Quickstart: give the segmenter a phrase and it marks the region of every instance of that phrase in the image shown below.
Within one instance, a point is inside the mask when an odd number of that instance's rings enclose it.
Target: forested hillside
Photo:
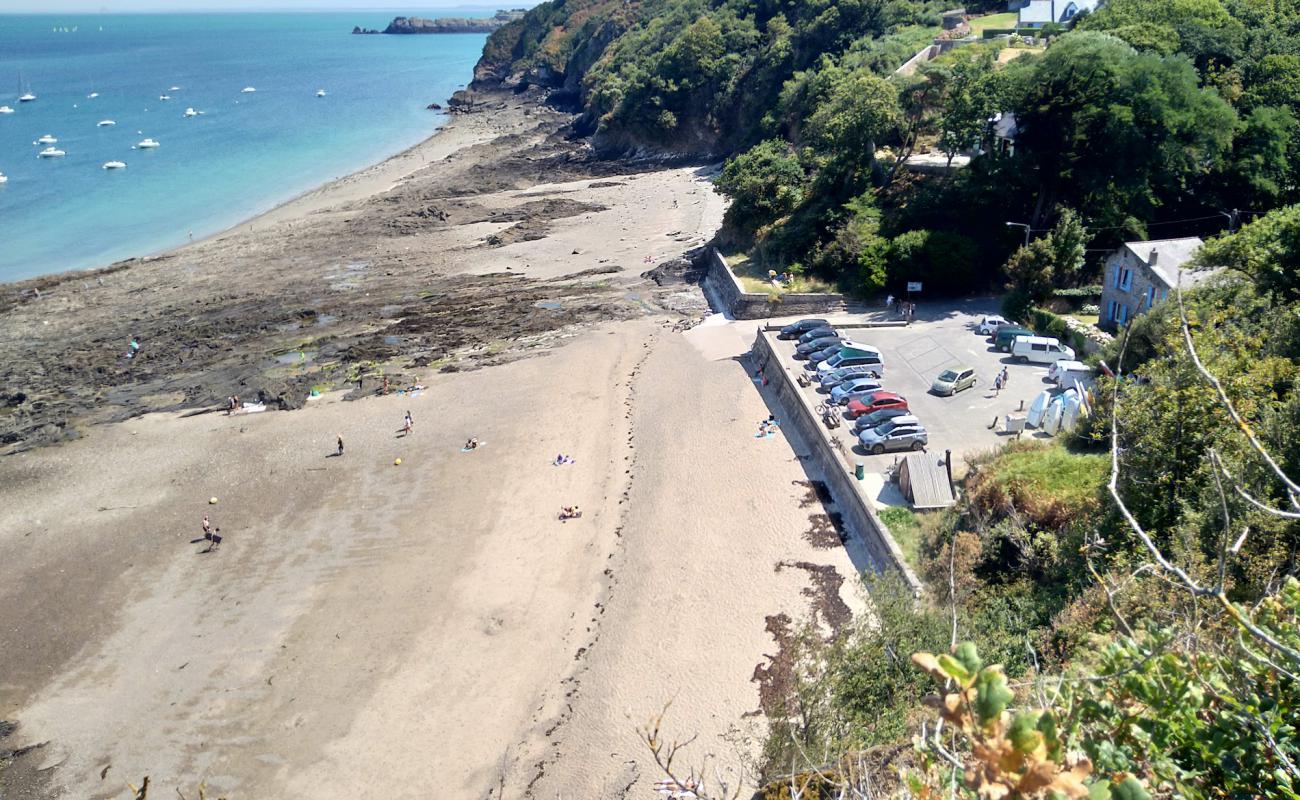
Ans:
[[[554,0],[492,36],[479,71],[479,85],[546,86],[582,114],[577,128],[604,154],[727,157],[716,186],[732,200],[719,242],[773,268],[813,274],[867,297],[920,280],[930,295],[1007,288],[1007,309],[1020,319],[1052,320],[1034,305],[1098,282],[1098,255],[1124,241],[1197,235],[1208,240],[1195,261],[1222,274],[1130,323],[1099,356],[1119,377],[1100,380],[1089,424],[1064,445],[1017,445],[973,461],[959,506],[941,515],[891,520],[918,540],[916,567],[931,590],[918,604],[885,577],[870,582],[877,615],[832,640],[808,629],[783,708],[772,710],[764,777],[821,766],[770,788],[764,797],[1071,798],[1300,798],[1300,257],[1300,0],[1112,0],[1064,28],[961,44],[904,76],[896,69],[939,34],[943,4],[919,0],[656,0],[611,2]],[[918,174],[903,164],[919,151],[965,167]],[[968,12],[1003,11],[1001,4],[974,3]]]

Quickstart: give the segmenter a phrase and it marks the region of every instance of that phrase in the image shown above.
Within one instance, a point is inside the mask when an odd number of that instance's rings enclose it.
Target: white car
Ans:
[[[981,318],[980,322],[976,325],[976,330],[980,335],[987,336],[991,336],[999,326],[1011,324],[1010,322],[1000,315],[989,315]]]

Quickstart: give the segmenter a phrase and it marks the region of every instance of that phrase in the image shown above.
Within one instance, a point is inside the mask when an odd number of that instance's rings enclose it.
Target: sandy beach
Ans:
[[[0,718],[17,725],[0,750],[31,747],[0,770],[0,794],[15,798],[118,798],[147,774],[162,797],[206,783],[210,796],[307,798],[650,797],[659,773],[636,730],[670,703],[664,730],[679,740],[697,736],[683,764],[743,773],[761,732],[764,683],[779,679],[780,634],[811,619],[829,627],[862,608],[853,562],[832,529],[792,440],[753,436],[770,409],[746,369],[743,325],[691,325],[709,312],[697,286],[642,278],[712,237],[723,213],[706,165],[658,169],[594,162],[555,135],[564,117],[521,104],[459,118],[425,144],[202,243],[95,274],[64,275],[3,287],[0,308],[6,458],[0,458]],[[293,412],[205,413],[229,394],[258,395]],[[224,539],[214,553],[200,535],[205,513]],[[382,376],[420,391],[376,396]],[[560,507],[577,504],[583,517],[562,523]],[[132,335],[142,344],[136,359],[121,355]],[[399,431],[408,410],[416,422],[410,437]]]

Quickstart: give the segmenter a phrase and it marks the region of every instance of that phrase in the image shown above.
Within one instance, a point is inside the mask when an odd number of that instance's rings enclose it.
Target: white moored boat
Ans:
[[[18,98],[20,102],[31,102],[37,99],[36,95],[28,91]]]
[[[106,127],[115,126],[117,123],[113,120],[102,120],[97,123],[97,127]]]
[[[38,144],[47,145],[52,145],[57,143],[58,139],[49,134],[45,134],[34,143]]]
[[[160,147],[160,143],[151,138],[147,138],[138,143],[137,147],[141,149],[148,149]]]
[[[183,112],[183,117],[193,117],[198,116],[200,112],[197,111],[191,107],[187,107],[184,113]]]
[[[316,93],[317,98],[318,97],[325,97],[327,93],[324,89],[319,89]]]
[[[44,158],[64,157],[65,151],[52,147],[48,147],[39,152],[37,157]]]
[[[103,165],[103,169],[108,170],[123,169],[127,166],[125,162],[115,160],[107,162]]]
[[[4,106],[0,106],[0,114],[10,114],[14,113],[14,109],[6,105]]]
[[[94,99],[98,97],[100,93],[96,92],[92,92],[87,95],[87,99]]]
[[[162,101],[167,101],[171,99],[169,95],[165,94],[159,96],[159,100]]]
[[[250,86],[242,89],[240,93],[252,93],[256,92],[256,88]]]
[[[0,184],[6,183],[8,180],[7,176],[6,176],[2,173],[0,173]]]
[[[171,86],[173,87],[169,87],[168,91],[173,92],[180,91],[182,87],[176,86]]]

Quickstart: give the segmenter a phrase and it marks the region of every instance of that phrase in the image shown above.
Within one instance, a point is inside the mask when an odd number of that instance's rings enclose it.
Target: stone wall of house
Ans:
[[[1119,252],[1107,258],[1103,278],[1103,288],[1100,309],[1100,326],[1111,331],[1117,326],[1110,320],[1110,305],[1112,301],[1128,305],[1128,319],[1132,319],[1136,316],[1149,310],[1147,302],[1148,292],[1153,286],[1156,290],[1156,303],[1160,302],[1161,292],[1166,290],[1164,284],[1156,280],[1151,270],[1143,260],[1127,248],[1122,248]],[[1126,268],[1132,272],[1128,291],[1115,288],[1116,273]]]

